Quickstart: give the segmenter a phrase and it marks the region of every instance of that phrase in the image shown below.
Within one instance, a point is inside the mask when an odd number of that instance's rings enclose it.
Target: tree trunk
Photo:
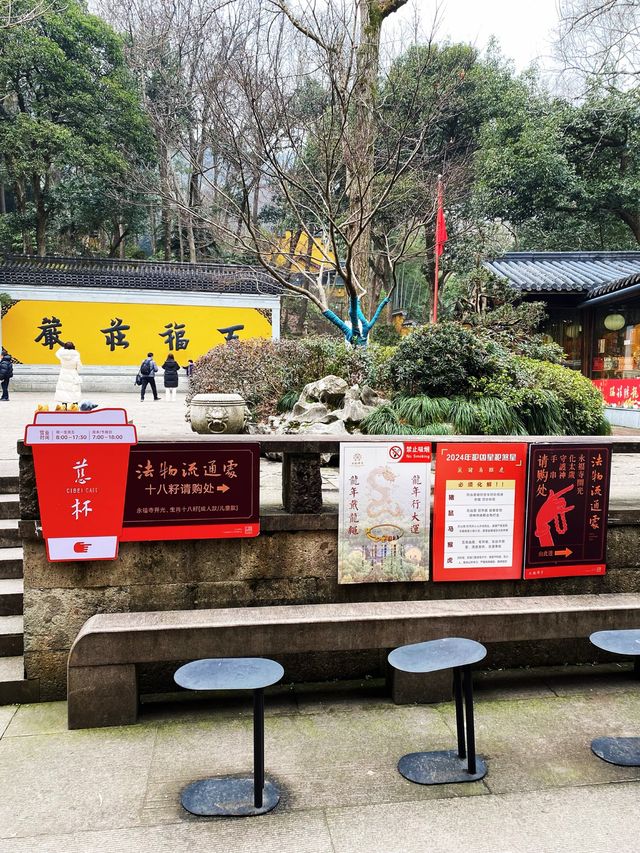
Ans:
[[[637,243],[640,243],[640,218],[637,214],[624,210],[618,209],[613,211],[629,228],[632,232]]]
[[[169,171],[167,151],[166,146],[160,142],[159,161],[159,168],[161,199],[161,211],[162,233],[164,256],[165,261],[171,260],[171,221],[169,204],[168,200],[169,188]]]
[[[150,205],[149,212],[150,231],[150,235],[151,249],[152,255],[155,255],[157,247],[156,242],[156,224],[155,209],[154,205]]]
[[[26,187],[23,179],[17,179],[14,183],[14,192],[16,203],[16,207],[22,221],[21,227],[22,233],[23,253],[29,255],[33,254],[32,236],[25,220],[26,214]]]
[[[36,247],[38,256],[42,257],[46,255],[46,227],[48,218],[48,214],[45,204],[45,198],[49,182],[48,176],[45,177],[44,186],[41,186],[39,175],[35,174],[32,177],[32,186],[36,211]]]
[[[189,261],[191,264],[195,264],[197,260],[194,227],[194,218],[191,210],[187,215],[186,227],[189,250]]]
[[[350,241],[352,245],[350,266],[354,281],[363,291],[367,292],[370,278],[371,224],[369,220],[372,204],[372,185],[374,170],[375,110],[382,18],[376,0],[357,0],[360,19],[359,43],[356,54],[356,77],[353,89],[354,110],[349,133],[345,134],[345,161],[347,165],[349,186]],[[371,310],[370,304],[365,306],[365,311]]]

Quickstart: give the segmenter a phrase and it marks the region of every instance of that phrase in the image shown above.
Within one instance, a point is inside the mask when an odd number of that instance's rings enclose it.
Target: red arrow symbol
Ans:
[[[223,484],[221,485],[216,487],[217,491],[223,492],[224,493],[230,489],[229,485]]]
[[[557,550],[553,553],[557,556],[563,556],[568,557],[573,553],[572,550],[567,547],[563,550]]]

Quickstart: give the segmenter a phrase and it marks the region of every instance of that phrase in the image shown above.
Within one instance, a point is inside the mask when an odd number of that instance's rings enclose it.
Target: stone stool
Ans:
[[[264,814],[276,807],[280,796],[278,789],[264,778],[264,688],[278,682],[284,674],[283,666],[273,660],[258,658],[219,658],[198,660],[187,664],[178,669],[174,676],[176,683],[184,688],[201,691],[230,690],[252,690],[254,703],[253,722],[254,750],[254,769],[253,778],[219,777],[192,782],[182,791],[181,800],[183,807],[192,814],[204,816],[239,816]]]
[[[595,755],[607,762],[621,766],[640,766],[640,737],[599,737],[592,741],[591,748]],[[601,649],[612,653],[634,657],[634,670],[636,677],[640,677],[640,629],[622,629],[618,630],[599,631],[590,635],[590,640],[592,644]]]
[[[426,785],[476,781],[483,778],[488,771],[483,757],[476,756],[471,665],[480,661],[486,656],[486,648],[476,641],[460,638],[446,638],[437,640],[402,646],[389,653],[388,659],[391,666],[400,671],[411,673],[431,673],[452,668],[456,715],[458,750],[454,751],[417,752],[403,756],[398,763],[398,770],[407,780]]]

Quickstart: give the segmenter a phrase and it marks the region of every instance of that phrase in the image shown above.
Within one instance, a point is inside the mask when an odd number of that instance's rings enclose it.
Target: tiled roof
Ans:
[[[593,295],[595,288],[617,285],[636,275],[640,275],[640,251],[622,252],[510,252],[483,265],[497,276],[508,279],[512,286],[526,292],[569,292]]]
[[[208,292],[226,294],[265,295],[279,295],[282,289],[279,283],[260,268],[247,266],[200,263],[196,264],[70,257],[43,257],[6,255],[0,263],[0,291],[17,286],[75,286],[103,288]]]
[[[634,275],[601,285],[594,288],[590,291],[586,301],[587,302],[591,299],[619,292],[625,290],[630,287],[640,285],[640,272]]]

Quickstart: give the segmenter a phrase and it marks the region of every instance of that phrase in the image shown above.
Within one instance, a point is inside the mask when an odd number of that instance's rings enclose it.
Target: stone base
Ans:
[[[138,689],[135,665],[85,667],[69,667],[68,678],[68,729],[74,729],[121,725],[129,725],[136,722],[138,710]]]

